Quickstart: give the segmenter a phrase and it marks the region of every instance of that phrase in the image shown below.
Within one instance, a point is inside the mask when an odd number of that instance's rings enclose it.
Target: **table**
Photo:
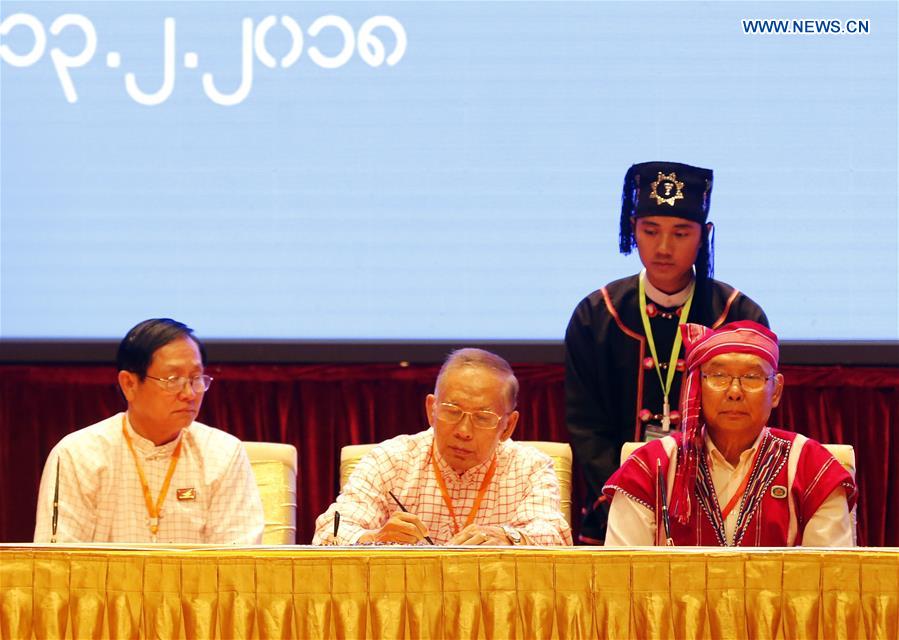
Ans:
[[[234,548],[212,547],[172,548],[0,545],[0,638],[243,638],[777,638],[899,639],[899,549],[852,549],[568,548],[296,547]]]

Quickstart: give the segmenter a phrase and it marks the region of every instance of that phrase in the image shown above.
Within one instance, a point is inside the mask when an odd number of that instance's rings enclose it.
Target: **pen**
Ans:
[[[51,537],[50,542],[55,544],[58,524],[59,498],[59,481],[60,459],[57,457],[57,463],[55,485],[52,513],[51,530]]]
[[[661,504],[663,525],[664,529],[666,546],[674,546],[674,545],[670,532],[670,524],[668,510],[665,481],[662,479],[661,464],[659,460],[657,460],[657,481]]]
[[[333,528],[333,535],[336,541],[338,533],[340,522],[341,517],[339,512],[335,511],[334,523]]]
[[[395,502],[402,512],[408,513],[408,511],[395,495],[388,489],[388,493]],[[425,540],[431,545],[434,546],[435,544],[433,540],[428,536],[424,536]]]

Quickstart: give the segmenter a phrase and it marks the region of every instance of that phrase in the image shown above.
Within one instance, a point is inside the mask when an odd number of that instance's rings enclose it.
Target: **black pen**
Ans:
[[[336,541],[338,533],[340,522],[341,517],[339,512],[335,511],[334,523],[333,528],[333,535]]]
[[[408,511],[395,495],[388,489],[388,493],[390,496],[396,503],[402,512],[406,513],[410,513]],[[424,536],[424,538],[431,546],[436,546],[433,540],[428,536]]]
[[[52,513],[51,530],[51,537],[50,542],[55,544],[58,524],[59,498],[59,478],[60,460],[58,457],[57,461],[56,476],[54,494]]]
[[[666,546],[674,546],[674,545],[670,532],[670,524],[667,501],[665,481],[662,477],[661,464],[659,460],[657,460],[657,480],[660,497],[663,524],[665,535]]]

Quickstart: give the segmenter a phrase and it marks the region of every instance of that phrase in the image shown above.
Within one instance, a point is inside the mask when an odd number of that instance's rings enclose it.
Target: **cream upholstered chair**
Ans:
[[[632,453],[645,444],[644,442],[635,442],[625,442],[622,447],[619,465],[621,465],[629,458]]]
[[[534,447],[551,457],[554,464],[554,469],[560,485],[561,510],[570,526],[571,522],[572,466],[572,452],[569,444],[549,441],[516,441],[522,444]],[[376,444],[362,444],[360,445],[348,445],[342,448],[340,460],[340,485],[341,491],[347,480],[358,463]]]
[[[357,445],[349,445],[342,447],[340,455],[340,460],[339,483],[340,491],[342,491],[350,475],[363,457],[377,445],[374,444],[361,444]]]
[[[839,444],[824,444],[824,446],[842,465],[855,481],[856,479],[856,459],[853,445]],[[857,503],[850,512],[852,526],[853,544],[858,545],[857,532]]]
[[[265,515],[265,526],[262,543],[266,545],[296,544],[296,489],[297,453],[294,445],[265,442],[242,442],[250,460],[262,501]]]
[[[852,445],[842,444],[823,444],[824,448],[828,450],[840,464],[844,467],[855,481],[856,476],[856,469],[854,449]],[[644,442],[626,442],[622,447],[620,461],[621,465],[636,450],[645,444]],[[857,545],[857,515],[856,511],[857,507],[853,507],[850,514],[852,524],[853,542]]]
[[[534,447],[551,457],[554,464],[554,470],[559,482],[561,511],[570,527],[572,523],[572,453],[570,444],[550,441],[519,441],[523,444]]]

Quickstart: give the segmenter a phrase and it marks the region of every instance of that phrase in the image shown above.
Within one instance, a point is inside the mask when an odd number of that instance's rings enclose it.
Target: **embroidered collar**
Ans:
[[[725,527],[720,508],[714,488],[708,463],[709,455],[700,456],[696,489],[698,504],[711,524],[721,546],[739,546],[750,522],[755,514],[767,489],[788,460],[791,442],[774,436],[766,426],[755,444],[759,451],[753,466],[749,471],[750,477],[739,507],[737,521],[732,544],[727,541]]]
[[[668,294],[654,287],[647,277],[644,276],[646,296],[659,306],[667,308],[676,308],[682,306],[688,298],[695,284],[695,280],[693,280],[682,290],[673,294]],[[640,274],[645,274],[645,268]]]

